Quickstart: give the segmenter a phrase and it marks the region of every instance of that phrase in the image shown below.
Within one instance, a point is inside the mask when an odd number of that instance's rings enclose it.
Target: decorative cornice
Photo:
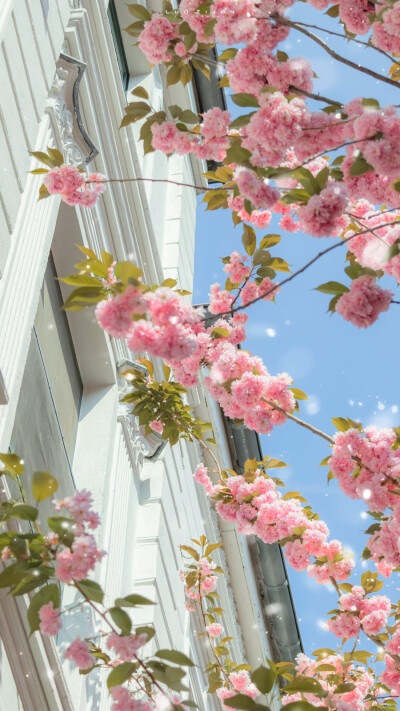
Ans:
[[[79,104],[79,86],[86,68],[86,64],[62,52],[56,66],[56,71],[49,94],[46,109],[52,120],[55,132],[65,159],[66,163],[79,166],[89,164],[99,152],[95,145],[89,136],[83,124]]]

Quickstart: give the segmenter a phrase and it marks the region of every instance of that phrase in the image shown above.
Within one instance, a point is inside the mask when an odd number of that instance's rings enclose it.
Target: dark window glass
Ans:
[[[113,39],[114,46],[120,72],[122,82],[125,92],[128,88],[129,82],[129,70],[123,43],[119,22],[115,5],[115,0],[110,0],[107,13]]]

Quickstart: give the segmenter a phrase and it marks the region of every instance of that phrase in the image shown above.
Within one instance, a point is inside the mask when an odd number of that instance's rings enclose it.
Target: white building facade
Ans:
[[[219,708],[218,700],[207,695],[204,668],[210,656],[205,641],[197,636],[201,623],[185,609],[183,586],[177,577],[181,562],[179,546],[204,533],[211,540],[225,543],[220,562],[229,574],[220,588],[226,633],[233,637],[233,659],[259,666],[269,657],[292,656],[301,649],[285,572],[276,548],[274,565],[254,542],[243,540],[229,523],[219,524],[202,491],[191,477],[202,456],[194,444],[181,441],[160,451],[157,436],[146,438],[127,408],[119,402],[125,387],[118,374],[132,357],[124,342],[109,340],[94,321],[92,310],[66,314],[59,310],[66,293],[54,277],[69,274],[80,257],[76,244],[113,253],[117,260],[134,260],[143,270],[146,283],[160,283],[167,277],[177,278],[180,288],[191,290],[193,275],[196,195],[195,190],[166,183],[140,182],[112,183],[93,209],[72,208],[60,203],[58,197],[37,201],[40,178],[27,172],[37,165],[28,152],[59,148],[68,163],[83,164],[112,178],[163,178],[202,186],[204,166],[187,156],[167,159],[158,152],[143,156],[137,124],[119,130],[128,91],[138,85],[146,87],[156,111],[175,103],[196,109],[196,86],[166,86],[163,72],[149,66],[127,36],[122,40],[120,30],[131,22],[124,2],[104,0],[2,0],[0,10],[0,452],[15,451],[26,461],[25,485],[29,491],[29,476],[36,470],[49,470],[59,481],[58,497],[85,487],[92,492],[101,519],[100,544],[108,553],[96,572],[110,600],[135,591],[153,599],[158,604],[141,612],[135,623],[155,624],[155,646],[186,651],[198,665],[190,672],[191,695],[201,709]],[[29,639],[26,622],[27,598],[12,598],[0,590],[0,711],[105,711],[111,707],[102,675],[81,676],[64,663],[62,653],[73,637],[94,632],[97,622],[78,611],[67,616],[71,622],[56,641],[36,634]],[[222,465],[229,467],[240,458],[244,434],[229,430],[217,407],[200,387],[191,396],[198,416],[212,423]],[[283,608],[283,627],[280,632],[277,612],[268,613],[268,603]],[[5,482],[0,478],[1,497],[11,496]],[[257,456],[253,437],[249,456]],[[75,600],[64,597],[63,607],[72,605]],[[265,571],[270,565],[272,578],[266,581]]]

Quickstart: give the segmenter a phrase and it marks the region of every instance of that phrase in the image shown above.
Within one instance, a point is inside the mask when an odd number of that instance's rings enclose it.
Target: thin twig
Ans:
[[[308,430],[329,442],[330,444],[334,444],[334,440],[327,434],[298,417],[288,412],[279,406],[275,403],[271,401],[263,399],[270,407],[278,411],[286,416],[286,417],[302,427]]]
[[[354,221],[358,226],[364,228],[364,227],[374,236],[379,240],[386,246],[389,248],[391,245],[388,243],[371,228],[369,228],[357,217],[351,213],[347,213]],[[360,233],[356,233],[355,237]]]
[[[388,53],[381,49],[369,43],[353,37],[349,37],[341,33],[337,32],[324,28],[314,25],[302,22],[295,20],[296,25],[306,27],[320,31],[343,39],[348,41],[352,41],[357,44],[366,46],[368,49],[372,49],[380,53],[394,63],[400,66],[400,62]]]
[[[371,69],[362,66],[340,55],[328,45],[318,36],[306,29],[296,24],[296,22],[287,19],[274,14],[270,17],[282,25],[291,27],[311,39],[316,43],[323,48],[325,52],[338,61],[358,71],[366,74],[378,80],[386,83],[393,87],[400,88],[399,83],[388,77],[383,76]]]
[[[316,94],[302,90],[294,86],[289,86],[290,92],[306,96],[309,98],[326,103],[338,106],[340,108],[344,105],[336,100],[321,96],[320,94]],[[201,60],[205,62],[204,63],[219,67],[223,66],[224,63],[213,59],[208,57],[206,58],[199,55],[194,54],[193,57]]]
[[[95,180],[87,180],[86,182],[87,184],[96,183],[111,183],[134,182],[139,182],[139,181],[155,183],[167,183],[179,186],[187,187],[192,188],[198,190],[202,192],[207,192],[210,190],[217,190],[220,188],[212,188],[174,181],[166,178],[162,178],[162,179],[138,177],[139,178],[111,178]]]
[[[365,230],[349,236],[320,252],[299,269],[291,274],[291,275],[282,281],[277,283],[266,292],[254,299],[233,309],[234,312],[242,310],[265,298],[267,296],[291,281],[306,270],[322,257],[334,250],[342,246],[355,237],[369,232],[369,230]],[[378,229],[389,225],[393,225],[393,222],[388,222],[374,227]],[[231,310],[218,314],[219,317],[227,316],[231,315]]]

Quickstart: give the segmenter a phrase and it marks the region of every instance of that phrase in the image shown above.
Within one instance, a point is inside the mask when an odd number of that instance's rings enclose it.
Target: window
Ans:
[[[60,487],[60,494],[67,491],[71,493],[73,482],[71,465],[73,458],[81,398],[83,389],[66,315],[61,309],[63,301],[58,283],[53,259],[50,255],[42,288],[22,383],[11,442],[11,449],[25,459],[28,475],[35,470],[49,470],[57,477]]]
[[[127,91],[129,83],[129,70],[121,33],[118,17],[115,5],[115,0],[110,0],[108,7],[107,13],[113,40],[116,55],[119,67],[122,83],[125,91]]]

